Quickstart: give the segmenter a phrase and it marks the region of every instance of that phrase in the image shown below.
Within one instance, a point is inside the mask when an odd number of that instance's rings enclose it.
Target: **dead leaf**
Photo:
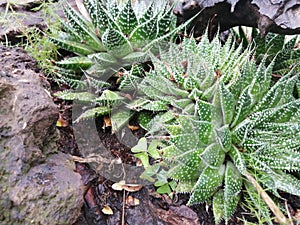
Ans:
[[[133,131],[135,131],[139,129],[141,127],[137,126],[128,125],[128,128]]]
[[[108,205],[104,205],[104,207],[102,209],[102,213],[104,213],[106,215],[113,215],[113,211]]]
[[[134,184],[126,184],[122,186],[124,190],[128,191],[129,192],[136,192],[140,190],[141,190],[142,186],[143,187],[142,185]]]
[[[133,99],[133,98],[130,94],[126,93],[126,94],[124,93],[120,93],[121,96],[126,98],[132,101]]]
[[[104,128],[109,127],[111,127],[112,126],[110,117],[106,116],[104,118]]]
[[[136,166],[143,166],[142,162],[139,158],[136,163]]]
[[[297,209],[295,215],[292,217],[296,220],[300,220],[300,209]]]
[[[131,206],[138,206],[140,203],[139,199],[135,198],[131,196],[128,196],[125,201],[126,205]]]
[[[125,181],[121,181],[117,183],[114,183],[112,186],[113,191],[114,190],[121,191],[121,190],[125,190],[129,192],[136,192],[140,190],[144,186],[137,184],[125,184]]]
[[[67,127],[69,125],[68,121],[65,120],[60,116],[56,123],[56,126],[59,127]]]
[[[123,186],[125,183],[125,181],[121,181],[117,183],[115,183],[112,185],[112,189],[115,190],[119,191],[123,190]]]

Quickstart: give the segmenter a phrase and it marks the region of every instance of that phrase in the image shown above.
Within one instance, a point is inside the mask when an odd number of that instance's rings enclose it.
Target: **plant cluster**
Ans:
[[[298,37],[296,36],[289,38],[288,36],[279,34],[269,33],[266,36],[262,37],[259,34],[258,29],[252,28],[251,34],[248,33],[240,26],[237,33],[234,29],[232,32],[238,42],[243,44],[244,48],[246,48],[251,44],[255,56],[258,63],[266,56],[266,63],[269,65],[274,58],[275,62],[273,68],[273,74],[279,76],[287,74],[292,68],[296,74],[300,72],[300,47],[297,41]]]
[[[300,138],[299,134],[300,124],[300,102],[298,98],[299,93],[295,93],[299,84],[298,77],[291,71],[271,86],[272,70],[274,61],[265,67],[265,57],[258,66],[251,56],[249,50],[242,52],[240,47],[236,50],[229,39],[223,47],[217,38],[210,43],[205,36],[198,44],[192,39],[184,39],[181,46],[172,45],[167,52],[161,52],[159,59],[152,57],[155,70],[149,71],[139,86],[142,96],[130,104],[137,108],[135,102],[140,103],[141,99],[153,108],[149,109],[158,113],[154,118],[149,118],[149,114],[142,113],[140,118],[144,128],[148,130],[149,137],[161,141],[161,147],[157,150],[161,156],[161,160],[168,163],[167,177],[177,181],[175,192],[191,193],[188,204],[195,204],[212,199],[215,219],[218,224],[223,217],[227,221],[235,210],[244,189],[254,205],[259,205],[261,212],[265,215],[269,215],[269,210],[266,203],[262,204],[252,185],[260,185],[274,195],[274,199],[281,198],[278,191],[282,191],[296,195],[300,195],[300,182],[296,176],[291,175],[288,171],[300,171]],[[268,202],[269,206],[276,204]]]
[[[112,71],[116,71],[123,67],[130,67],[135,63],[141,63],[147,61],[147,56],[145,53],[149,50],[154,50],[171,40],[178,31],[188,24],[188,22],[176,28],[176,20],[173,11],[174,5],[169,6],[166,1],[150,1],[150,5],[146,5],[144,1],[135,1],[134,5],[132,1],[118,2],[110,0],[101,1],[95,0],[85,0],[84,3],[88,12],[85,17],[79,13],[68,4],[66,3],[64,10],[67,20],[62,22],[63,30],[53,30],[49,39],[59,47],[76,54],[76,56],[56,62],[54,70],[63,83],[67,83],[72,87],[76,88],[83,83],[78,81],[82,74],[82,70],[88,70],[87,73],[97,78],[111,76]],[[76,76],[79,72],[80,76]]]

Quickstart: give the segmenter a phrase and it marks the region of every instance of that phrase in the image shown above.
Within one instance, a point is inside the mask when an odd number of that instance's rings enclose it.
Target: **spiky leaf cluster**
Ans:
[[[212,199],[215,217],[217,223],[223,218],[227,221],[235,210],[240,199],[242,188],[250,185],[245,183],[245,174],[255,175],[262,186],[276,196],[280,197],[278,190],[300,196],[300,180],[287,172],[300,170],[300,100],[293,95],[299,81],[292,71],[281,78],[274,86],[271,82],[272,72],[274,61],[265,67],[265,57],[259,65],[252,59],[249,50],[243,51],[241,46],[236,50],[229,39],[223,47],[216,37],[211,43],[204,36],[198,45],[193,39],[184,39],[180,46],[172,45],[168,51],[160,53],[160,59],[152,57],[155,69],[148,73],[139,86],[141,96],[129,105],[136,109],[156,111],[155,117],[143,112],[140,117],[140,122],[152,138],[164,141],[167,146],[159,150],[162,155],[163,160],[169,163],[168,177],[178,181],[176,191],[191,193],[188,204],[195,204]],[[264,204],[264,213],[269,211]],[[258,201],[256,196],[250,199]],[[247,187],[246,191],[253,189]],[[250,197],[253,192],[249,191]]]
[[[57,93],[57,96],[66,100],[74,100],[88,104],[90,109],[82,114],[76,121],[83,119],[90,118],[110,112],[112,108],[119,106],[112,100],[104,101],[105,97],[102,91],[110,86],[106,82],[110,77],[118,76],[117,84],[120,91],[128,91],[136,89],[137,84],[141,81],[144,71],[142,64],[148,57],[148,51],[156,52],[175,36],[176,32],[185,27],[189,21],[177,27],[175,26],[176,20],[175,16],[173,12],[174,5],[169,6],[167,1],[149,1],[147,5],[144,1],[134,1],[130,0],[122,1],[105,0],[101,1],[97,0],[85,0],[84,3],[88,12],[89,18],[84,17],[67,3],[65,5],[64,10],[67,22],[62,22],[62,30],[53,31],[53,35],[48,38],[59,47],[74,53],[76,56],[65,59],[55,62],[54,71],[58,78],[58,81],[68,85],[77,91],[62,93]],[[120,112],[116,116],[116,125],[113,130],[118,129],[124,122],[129,120],[132,114]],[[102,99],[100,104],[98,94]],[[110,105],[105,105],[108,101]]]
[[[295,74],[300,73],[300,55],[299,40],[296,36],[289,38],[288,36],[272,33],[268,33],[266,36],[262,37],[260,35],[257,28],[252,28],[251,33],[252,34],[248,33],[243,29],[240,26],[237,32],[233,30],[235,37],[241,42],[246,49],[251,44],[253,49],[257,60],[259,63],[265,56],[267,65],[272,62],[275,57],[275,62],[273,68],[273,74],[278,75],[283,75],[288,73],[292,68]]]
[[[294,72],[299,74],[300,70],[300,56],[299,39],[297,42],[297,36],[288,39],[287,36],[272,33],[268,33],[265,38],[260,38],[258,35],[255,39],[256,45],[256,52],[258,59],[262,59],[263,55],[267,54],[267,63],[271,62],[273,58],[276,58],[273,69],[273,73],[277,75],[283,75],[287,73],[293,68]]]
[[[107,69],[112,69],[117,70],[122,67],[129,66],[136,62],[144,62],[147,56],[144,54],[155,46],[163,45],[164,41],[169,41],[174,34],[185,26],[176,27],[176,18],[173,12],[174,5],[169,6],[167,1],[152,1],[147,5],[142,1],[135,1],[129,0],[120,2],[111,0],[84,0],[84,4],[87,10],[89,18],[82,15],[73,8],[66,2],[64,9],[66,21],[62,21],[62,30],[54,30],[49,38],[54,43],[60,48],[73,52],[76,56],[56,62],[54,72],[61,78],[63,83],[72,84],[71,81],[80,79],[80,76],[74,76],[84,70],[90,69],[89,73],[97,77],[102,76]]]

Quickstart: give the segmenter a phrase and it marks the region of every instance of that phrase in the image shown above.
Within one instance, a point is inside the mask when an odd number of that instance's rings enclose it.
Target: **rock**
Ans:
[[[15,3],[10,2],[7,8],[7,0],[0,0],[0,13],[1,17],[0,24],[0,41],[7,42],[14,44],[21,42],[26,42],[26,36],[31,32],[39,32],[46,29],[48,24],[56,21],[54,14],[56,14],[61,17],[63,17],[63,11],[61,5],[63,1],[48,3],[50,5],[40,5],[47,3],[47,1],[39,0],[30,0],[14,1]]]
[[[263,35],[269,32],[284,34],[300,34],[300,7],[299,0],[291,0],[287,1],[279,0],[183,0],[178,2],[173,12],[177,15],[178,23],[186,21],[193,16],[199,13],[197,17],[189,26],[188,32],[193,31],[196,37],[203,34],[209,24],[211,36],[218,30],[225,31],[233,27],[238,26],[258,27]]]
[[[35,63],[22,48],[8,49],[0,46],[0,161],[0,224],[72,224],[78,216],[83,205],[81,179],[79,174],[74,172],[75,165],[70,156],[63,153],[57,153],[57,147],[56,142],[59,137],[55,124],[58,117],[58,111],[56,106],[52,101],[50,94],[44,87],[48,83],[32,69],[36,68]]]

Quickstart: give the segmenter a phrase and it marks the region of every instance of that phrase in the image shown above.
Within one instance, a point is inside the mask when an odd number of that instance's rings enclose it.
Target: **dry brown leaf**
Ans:
[[[142,161],[138,159],[136,163],[136,166],[143,166]]]
[[[131,206],[138,206],[140,203],[139,199],[135,198],[131,196],[128,196],[125,201],[126,205]]]
[[[117,183],[115,183],[112,185],[112,189],[115,190],[119,191],[123,190],[123,186],[125,183],[125,181],[121,181]]]
[[[128,125],[128,128],[133,131],[135,131],[139,129],[141,127],[137,126]]]
[[[111,127],[112,126],[110,117],[106,116],[104,118],[104,128],[109,127]]]
[[[142,185],[134,184],[126,184],[122,186],[124,190],[128,191],[129,192],[136,192],[140,190],[141,190],[142,186],[143,187]]]
[[[56,126],[59,127],[67,127],[69,125],[68,121],[65,120],[61,117],[60,116],[56,123]]]
[[[107,215],[113,215],[113,211],[108,205],[104,205],[104,207],[102,209],[102,213],[103,213]]]
[[[129,192],[136,192],[140,190],[143,186],[138,184],[125,184],[125,181],[121,181],[117,183],[115,183],[112,185],[112,189],[120,191],[123,190],[125,190]]]

